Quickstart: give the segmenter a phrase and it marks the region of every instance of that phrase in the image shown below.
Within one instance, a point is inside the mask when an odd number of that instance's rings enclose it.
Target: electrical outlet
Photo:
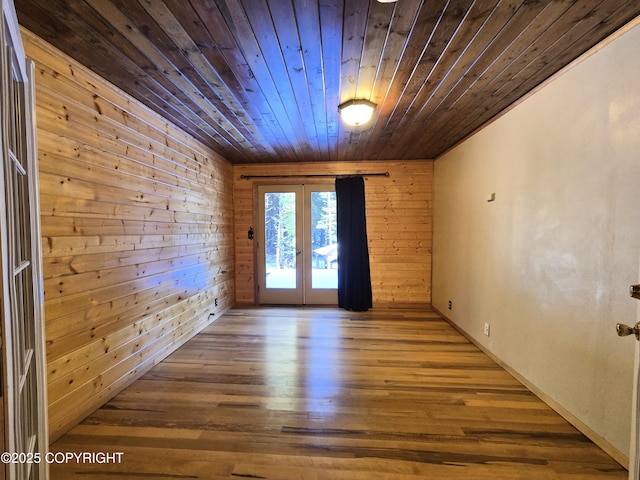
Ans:
[[[489,336],[490,336],[490,324],[485,322],[484,327],[484,335]]]
[[[452,310],[452,302],[450,299],[448,302],[448,309],[451,310]]]

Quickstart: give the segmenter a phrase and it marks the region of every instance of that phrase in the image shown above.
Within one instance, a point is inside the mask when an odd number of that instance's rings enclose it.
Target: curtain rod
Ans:
[[[241,175],[240,179],[277,178],[306,178],[329,177],[359,176],[367,177],[376,176],[383,176],[388,177],[390,176],[389,172],[383,172],[379,173],[365,173],[343,174],[301,174],[279,175]]]

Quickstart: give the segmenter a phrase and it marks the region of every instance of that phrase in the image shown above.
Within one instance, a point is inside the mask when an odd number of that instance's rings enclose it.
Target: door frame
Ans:
[[[312,289],[313,256],[311,240],[311,193],[316,192],[328,192],[335,191],[335,186],[331,183],[325,182],[285,183],[261,183],[255,185],[256,204],[256,216],[255,249],[256,275],[255,279],[256,303],[265,305],[274,304],[301,305],[337,305],[337,289]],[[270,289],[266,294],[264,282],[265,275],[264,222],[265,217],[263,196],[265,192],[296,192],[296,210],[300,212],[301,219],[296,225],[296,251],[300,253],[297,257],[296,289]],[[290,297],[295,297],[295,301],[290,301]]]
[[[631,420],[631,441],[629,463],[629,480],[638,480],[640,477],[640,341],[635,341],[633,388]],[[640,305],[638,303],[636,313],[636,326],[640,325]]]
[[[311,211],[312,207],[311,196],[313,192],[335,192],[335,184],[323,183],[325,184],[308,184],[304,185],[303,194],[304,212],[310,214],[304,216],[303,241],[303,264],[305,284],[304,287],[304,303],[307,305],[338,305],[338,300],[337,289],[314,289],[312,284],[313,266],[314,265],[313,256],[312,236],[310,234],[312,230],[312,215]]]
[[[266,184],[257,186],[258,203],[257,208],[257,237],[256,241],[257,261],[257,281],[258,289],[257,294],[258,304],[285,304],[300,305],[304,304],[304,288],[303,279],[302,256],[296,253],[296,287],[292,289],[277,289],[273,288],[267,289],[263,281],[266,277],[266,252],[264,236],[266,227],[265,222],[265,205],[263,199],[265,193],[286,193],[290,192],[295,193],[296,225],[296,239],[295,248],[296,252],[301,252],[303,247],[302,243],[303,233],[303,221],[298,223],[297,212],[303,209],[303,189],[301,185],[281,184]],[[293,297],[294,301],[289,300]]]
[[[25,195],[30,205],[16,217],[24,222],[29,239],[29,247],[25,254],[29,263],[31,285],[26,294],[28,307],[32,316],[33,348],[32,355],[35,380],[34,391],[30,391],[30,401],[33,406],[29,415],[34,424],[36,448],[35,452],[26,452],[16,443],[21,434],[19,399],[19,387],[15,380],[21,376],[14,362],[14,346],[12,341],[15,310],[14,268],[12,262],[15,247],[8,215],[14,215],[7,203],[5,210],[0,216],[0,261],[2,268],[0,279],[1,300],[0,307],[2,348],[0,355],[2,362],[3,425],[4,451],[38,455],[42,461],[30,464],[33,479],[49,479],[48,464],[44,459],[49,447],[48,431],[46,371],[40,221],[35,110],[34,65],[25,56],[13,0],[3,0],[0,23],[1,66],[0,95],[4,102],[9,92],[9,83],[16,81],[15,87],[20,88],[24,103],[20,111],[24,127],[19,137],[25,152],[21,175],[26,176]],[[9,155],[7,125],[14,120],[8,118],[7,109],[3,109],[0,125],[0,148],[3,158],[2,174],[0,178],[0,197],[6,199],[9,187],[5,178],[15,162]],[[1,467],[8,479],[18,478],[24,475],[25,464],[8,463]],[[7,40],[11,44],[12,58],[8,58]]]

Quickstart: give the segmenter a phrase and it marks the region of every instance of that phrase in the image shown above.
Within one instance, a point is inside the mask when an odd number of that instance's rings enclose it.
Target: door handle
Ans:
[[[624,336],[635,335],[637,340],[640,340],[640,322],[638,322],[633,328],[625,324],[619,324],[621,323],[616,324],[616,329],[618,336]]]
[[[302,253],[301,250],[297,250],[296,252],[296,256],[300,255]]]

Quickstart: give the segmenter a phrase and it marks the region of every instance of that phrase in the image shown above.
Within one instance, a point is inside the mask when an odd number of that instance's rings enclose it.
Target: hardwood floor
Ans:
[[[51,479],[89,478],[104,479],[142,478],[167,479],[371,480],[409,480],[417,478],[475,480],[565,480],[627,479],[627,472],[433,312],[379,310],[363,313],[317,308],[301,309],[233,309],[51,446],[52,452],[121,452],[120,462],[92,463],[100,457],[51,464]]]

